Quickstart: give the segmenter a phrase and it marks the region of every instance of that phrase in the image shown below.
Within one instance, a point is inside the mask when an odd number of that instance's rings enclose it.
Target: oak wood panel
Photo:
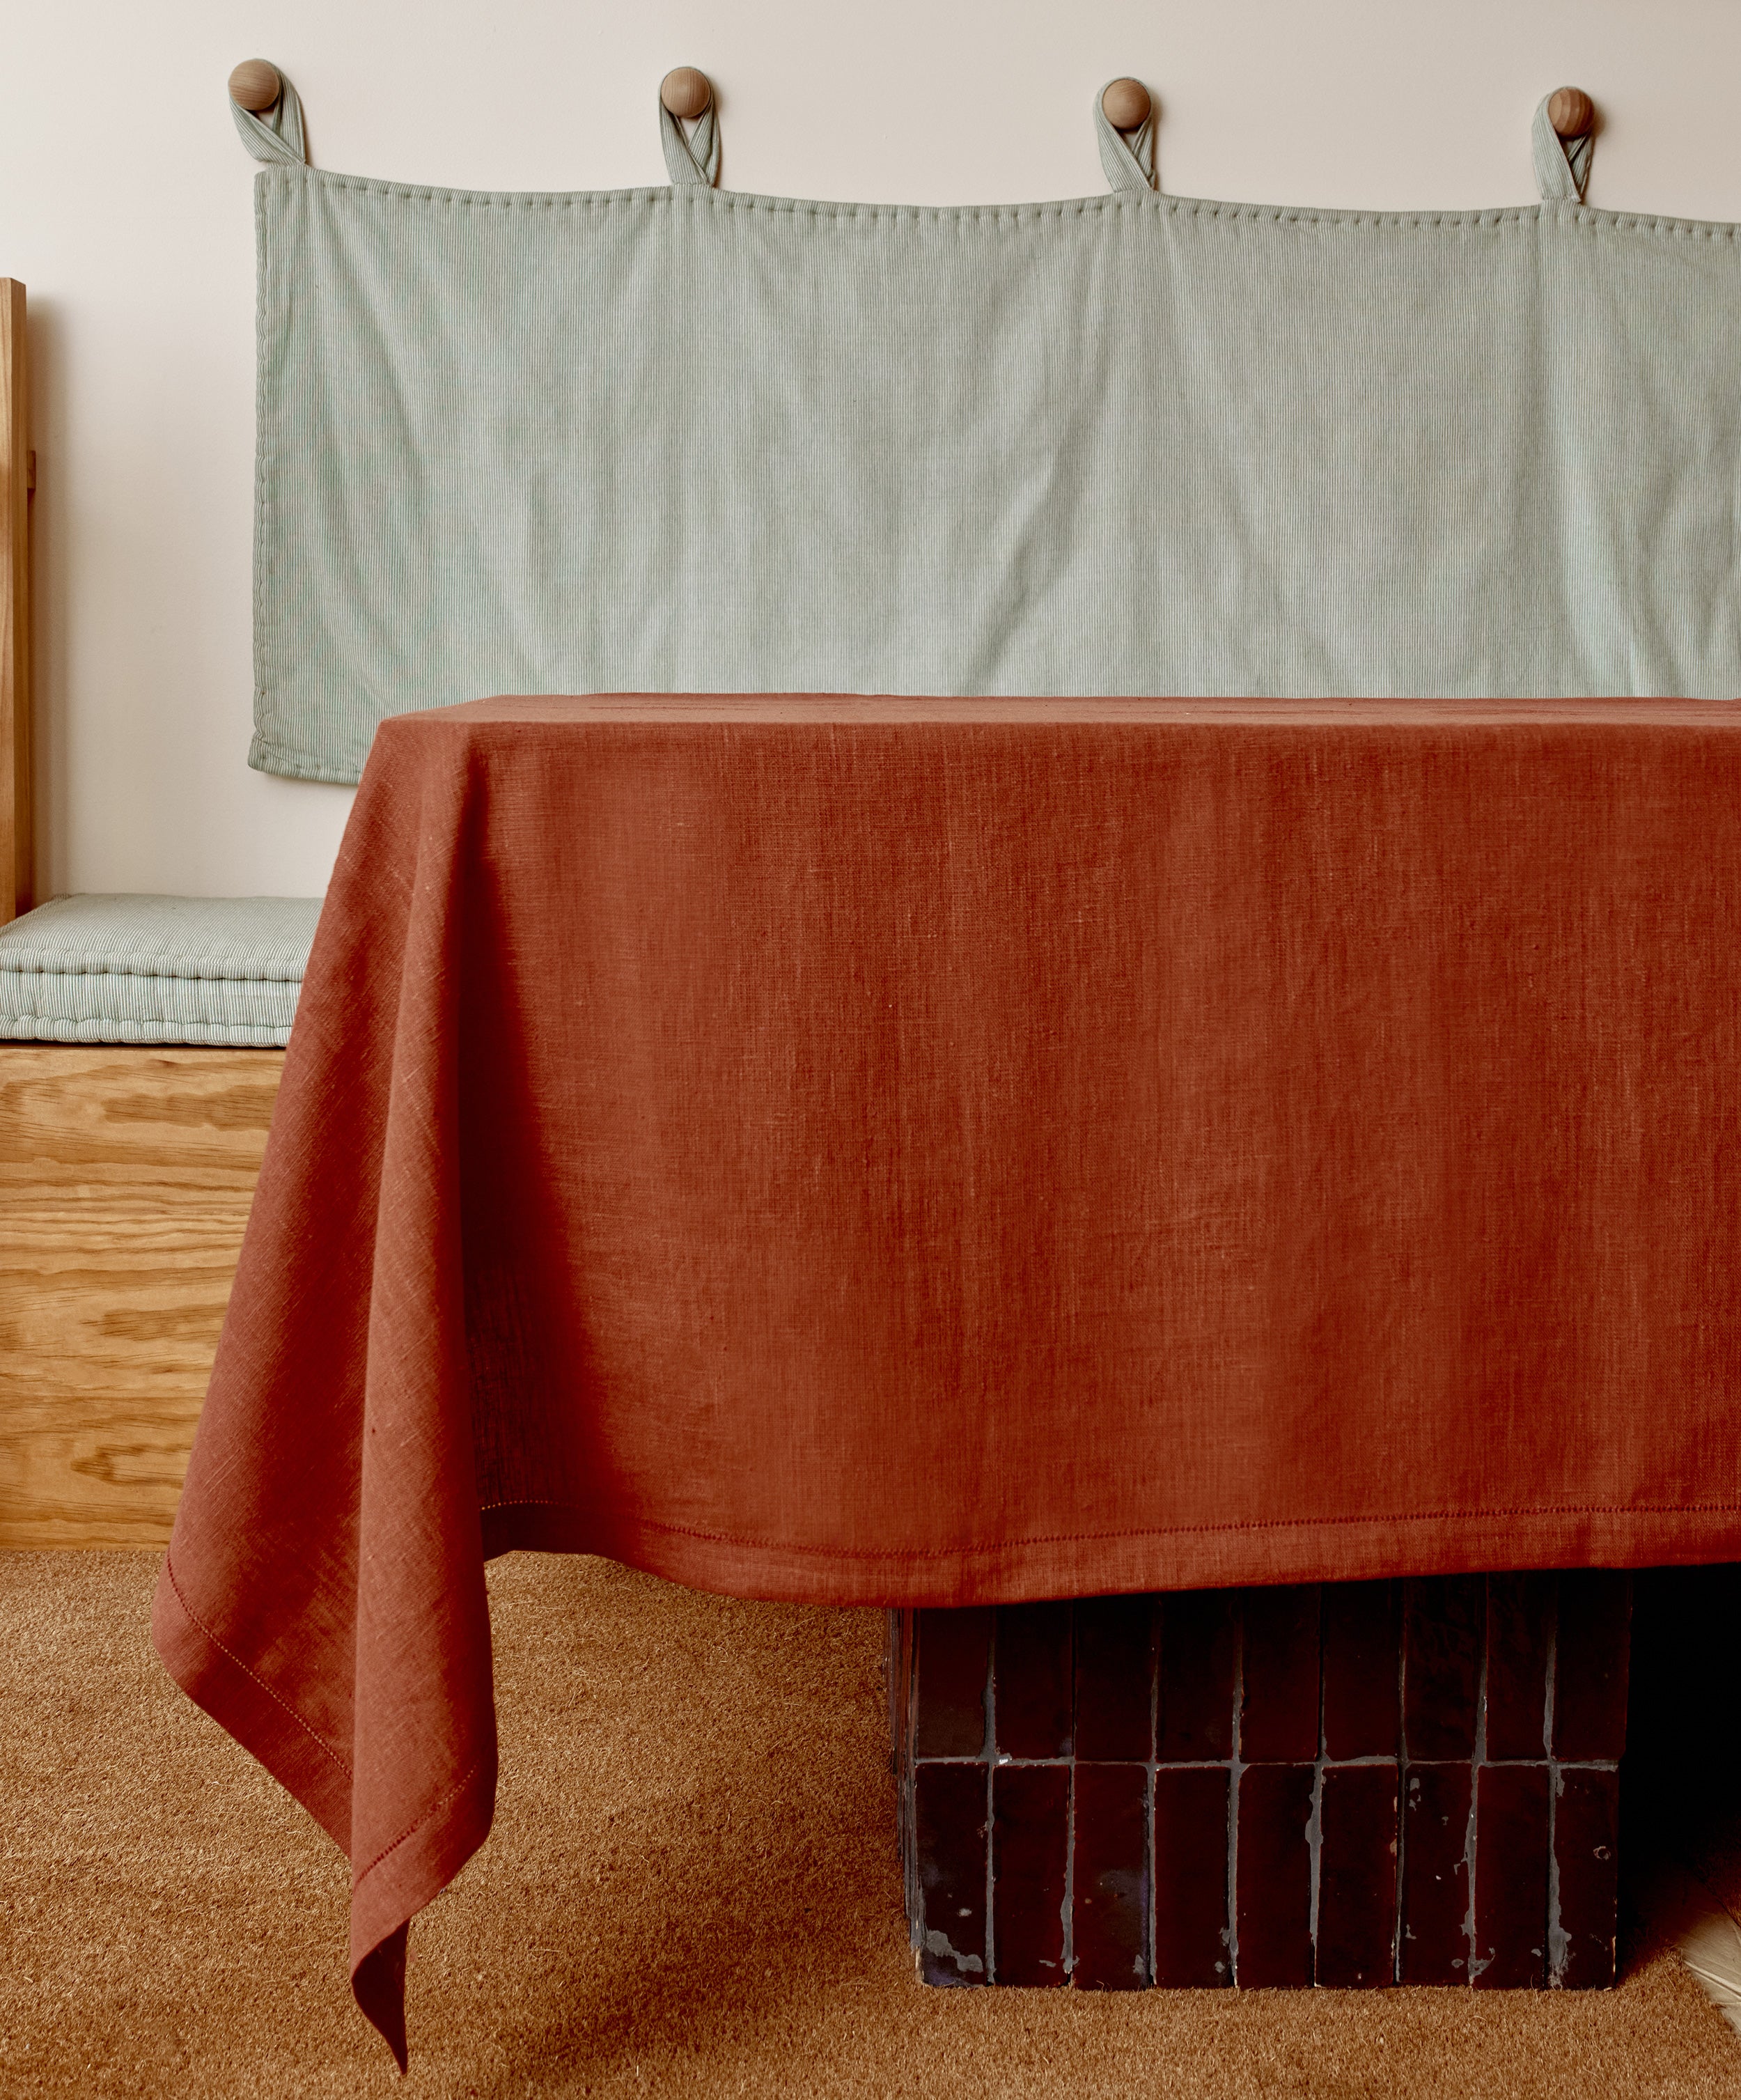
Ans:
[[[0,1045],[0,1548],[157,1545],[167,1538],[225,1308],[283,1063],[280,1051]]]
[[[10,1210],[17,1202],[139,1205],[151,1214],[187,1201],[196,1191],[215,1198],[251,1196],[282,1067],[283,1052],[276,1050],[69,1047],[12,1044],[0,1046],[0,1198]]]
[[[32,461],[29,443],[29,404],[25,287],[17,280],[0,278],[0,924],[30,907],[33,899],[32,745],[30,633],[29,498]]]

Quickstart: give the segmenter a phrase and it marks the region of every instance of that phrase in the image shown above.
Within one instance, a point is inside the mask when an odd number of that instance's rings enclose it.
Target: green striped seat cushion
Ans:
[[[82,895],[56,898],[0,929],[0,1039],[42,1043],[280,1046],[287,1043],[320,900],[275,898],[201,898],[148,895]]]

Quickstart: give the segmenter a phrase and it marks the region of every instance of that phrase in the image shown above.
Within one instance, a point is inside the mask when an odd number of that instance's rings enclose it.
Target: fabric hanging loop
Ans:
[[[664,157],[673,186],[714,186],[717,183],[721,158],[721,141],[714,100],[711,100],[686,135],[680,121],[659,101],[659,110]]]
[[[1155,165],[1155,117],[1153,107],[1139,126],[1128,134],[1120,131],[1106,115],[1103,104],[1104,88],[1095,95],[1094,108],[1100,158],[1113,190],[1154,190],[1157,188]]]
[[[293,86],[280,68],[277,68],[280,87],[280,99],[263,117],[246,110],[231,97],[231,107],[238,132],[248,151],[258,161],[302,165],[307,161],[302,104]]]
[[[1593,133],[1564,139],[1556,130],[1549,115],[1549,98],[1544,98],[1535,112],[1532,127],[1532,157],[1540,196],[1545,202],[1583,203],[1587,191],[1593,149]]]

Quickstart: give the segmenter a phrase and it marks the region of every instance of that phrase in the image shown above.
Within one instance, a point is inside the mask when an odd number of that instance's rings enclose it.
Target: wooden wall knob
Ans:
[[[1113,81],[1104,90],[1101,107],[1109,122],[1118,130],[1138,129],[1150,116],[1153,103],[1148,90],[1140,81],[1127,77]]]
[[[669,72],[661,82],[660,99],[665,108],[675,117],[683,120],[698,119],[707,108],[712,99],[712,85],[706,75],[693,67],[683,66]]]
[[[1573,87],[1562,87],[1553,93],[1548,102],[1548,113],[1552,127],[1561,138],[1571,139],[1584,136],[1591,130],[1596,112],[1592,99],[1584,90]]]
[[[229,77],[228,90],[232,99],[243,108],[259,115],[271,108],[281,97],[281,81],[275,67],[263,60],[253,59],[238,64]]]

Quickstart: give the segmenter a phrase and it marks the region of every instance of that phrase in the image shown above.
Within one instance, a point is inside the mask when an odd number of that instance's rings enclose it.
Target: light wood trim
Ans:
[[[16,280],[0,279],[0,925],[31,907],[33,900],[29,521],[33,459],[29,448],[25,286]]]
[[[160,1546],[167,1542],[227,1299],[284,1060],[278,1051],[0,1045],[0,1549]]]

